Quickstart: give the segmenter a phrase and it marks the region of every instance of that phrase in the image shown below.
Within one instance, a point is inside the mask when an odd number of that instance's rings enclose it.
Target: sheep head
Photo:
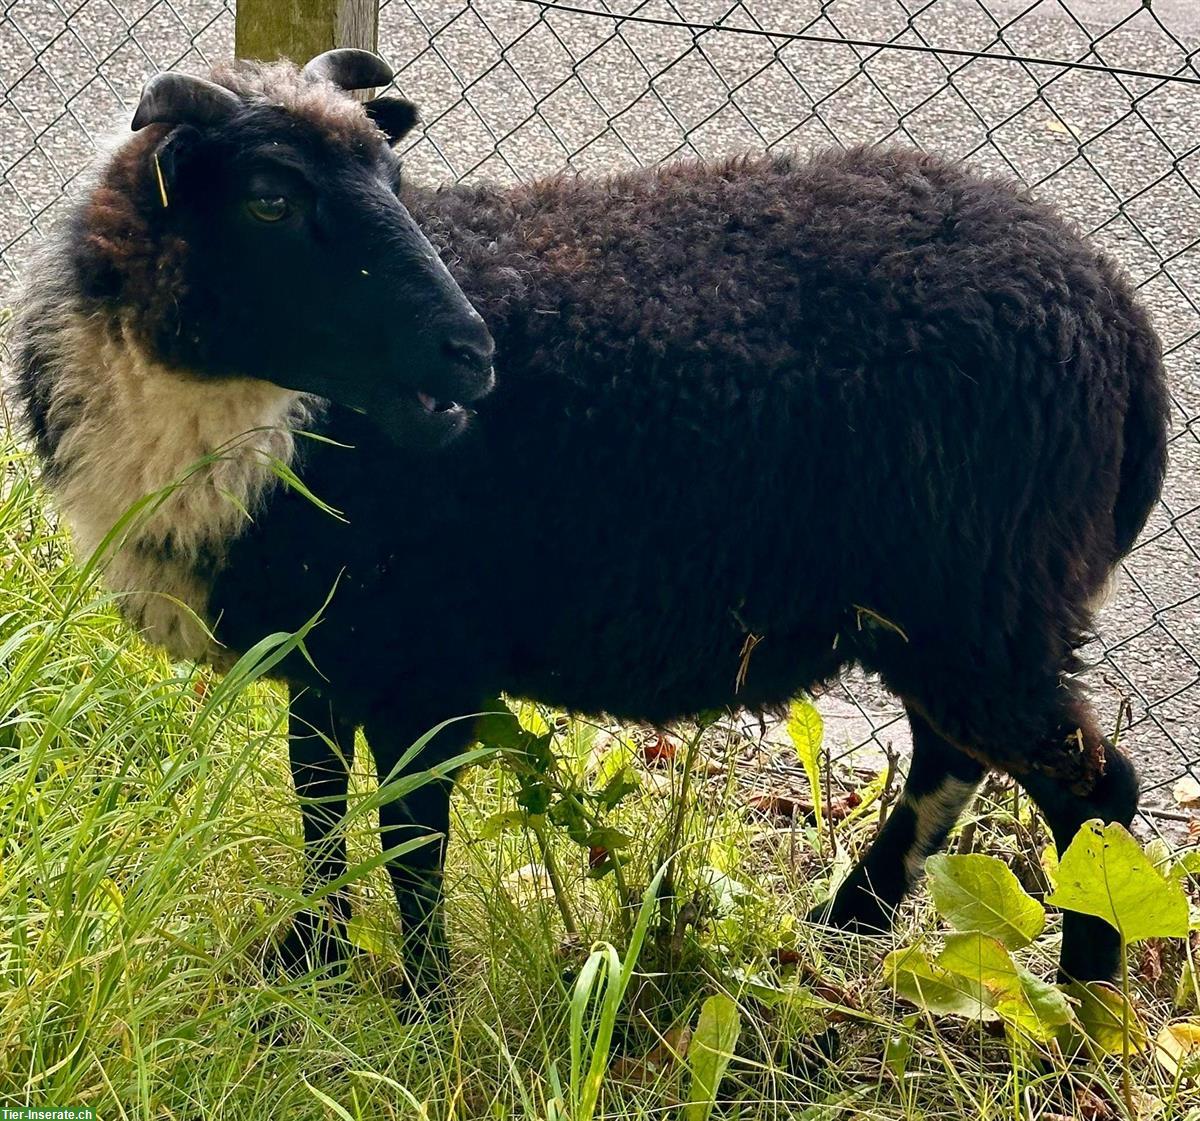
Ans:
[[[362,104],[349,92],[390,82],[391,68],[369,51],[337,50],[320,55],[301,70],[285,63],[218,68],[207,78],[161,73],[148,82],[131,123],[136,134],[112,158],[85,209],[76,244],[78,275],[86,294],[133,326],[157,359],[191,377],[259,379],[329,399],[367,414],[398,442],[408,445],[442,444],[463,429],[469,415],[465,406],[491,389],[493,344],[485,325],[401,200],[399,159],[390,146],[414,125],[417,112],[406,100],[384,96]]]

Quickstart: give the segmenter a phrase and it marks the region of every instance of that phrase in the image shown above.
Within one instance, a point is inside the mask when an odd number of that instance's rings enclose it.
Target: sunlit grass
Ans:
[[[396,922],[378,854],[368,762],[358,753],[348,829],[359,953],[344,978],[292,981],[263,973],[262,952],[301,904],[299,824],[287,774],[284,694],[257,676],[262,660],[241,664],[244,687],[225,691],[207,670],[172,663],[131,636],[97,581],[80,573],[44,508],[30,457],[6,441],[0,467],[0,1104],[92,1105],[100,1118],[557,1118],[677,1116],[687,1088],[687,1062],[672,1057],[705,996],[724,991],[741,1003],[743,1030],[714,1115],[747,1118],[1014,1118],[1064,1113],[1059,1072],[976,1027],[919,1015],[896,1003],[879,972],[885,950],[934,928],[925,907],[910,909],[895,940],[844,940],[815,932],[799,920],[873,833],[876,805],[837,827],[837,850],[803,824],[788,833],[749,815],[728,772],[702,774],[683,824],[680,902],[697,901],[700,921],[674,939],[660,936],[650,907],[643,949],[621,1000],[599,992],[600,978],[628,963],[632,913],[621,915],[612,877],[589,880],[586,852],[559,835],[550,840],[580,934],[571,940],[538,871],[543,856],[527,831],[495,828],[497,812],[513,809],[514,779],[495,763],[471,769],[457,794],[448,883],[455,997],[448,1006],[412,1012],[403,994]],[[617,810],[614,822],[636,838],[622,871],[639,899],[667,854],[680,769],[640,765],[642,788]],[[564,768],[586,778],[618,740],[583,723],[563,723],[557,741]],[[1185,1117],[1200,1101],[1144,1056],[1135,1060],[1142,1089],[1162,1102],[1162,1116]],[[1079,1072],[1103,1107],[1117,1112],[1119,1072],[1107,1061]],[[709,758],[743,746],[735,732],[717,729],[705,741]],[[1155,1028],[1172,1010],[1147,989],[1142,1006]],[[1021,847],[985,822],[980,832],[994,846]],[[1052,974],[1053,938],[1039,947],[1038,970]],[[595,1103],[584,1091],[587,1070],[600,1072]],[[841,1035],[835,1055],[823,1033],[832,1022]],[[588,958],[599,939],[615,947]]]

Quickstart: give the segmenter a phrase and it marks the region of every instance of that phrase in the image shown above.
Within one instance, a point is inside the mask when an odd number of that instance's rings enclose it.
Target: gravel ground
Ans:
[[[1165,495],[1100,621],[1091,679],[1110,723],[1127,697],[1136,725],[1130,737],[1154,804],[1171,806],[1170,785],[1190,767],[1200,773],[1200,86],[1041,65],[966,59],[657,26],[556,12],[519,0],[383,0],[381,49],[400,69],[399,86],[421,104],[427,129],[409,152],[411,174],[436,181],[471,175],[509,180],[563,168],[608,169],[688,154],[711,156],[774,144],[797,149],[888,139],[912,144],[1026,181],[1075,220],[1137,278],[1167,348],[1175,402],[1172,462]],[[233,9],[221,0],[9,0],[0,14],[0,307],[36,237],[54,221],[63,191],[89,158],[96,138],[126,123],[142,79],[161,66],[195,70],[232,52]],[[1182,0],[861,0],[612,0],[609,10],[660,19],[1069,59],[1200,78],[1200,3]],[[822,699],[833,743],[847,748],[906,742],[907,730],[892,700],[870,681],[852,679]]]

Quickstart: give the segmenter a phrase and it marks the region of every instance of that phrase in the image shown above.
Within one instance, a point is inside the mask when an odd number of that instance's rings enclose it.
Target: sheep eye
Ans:
[[[246,206],[250,214],[257,220],[269,223],[276,222],[282,219],[288,214],[290,207],[287,199],[281,196],[253,198],[247,201]]]

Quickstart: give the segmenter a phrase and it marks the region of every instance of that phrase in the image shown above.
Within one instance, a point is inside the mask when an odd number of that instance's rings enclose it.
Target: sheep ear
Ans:
[[[409,133],[419,120],[419,114],[416,106],[403,98],[392,96],[381,96],[366,103],[364,107],[367,114],[386,135],[390,143],[396,143]]]
[[[241,106],[241,101],[233,92],[206,79],[178,73],[161,73],[152,77],[145,85],[131,124],[132,131],[137,131],[151,124],[159,123],[204,125],[218,123],[231,117]]]
[[[329,81],[344,90],[356,90],[380,87],[391,83],[393,71],[382,58],[370,51],[351,48],[340,48],[325,52],[315,57],[305,65],[302,72],[304,77],[311,80],[321,79]]]

